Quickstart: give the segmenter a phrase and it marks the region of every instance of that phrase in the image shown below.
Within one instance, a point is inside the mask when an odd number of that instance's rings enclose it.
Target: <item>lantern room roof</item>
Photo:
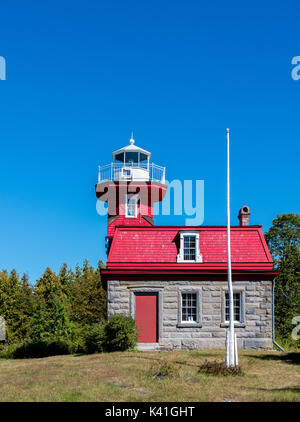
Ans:
[[[113,152],[112,154],[113,160],[115,156],[115,155],[124,152],[139,152],[144,154],[150,157],[151,155],[151,153],[135,145],[135,140],[131,137],[129,145],[126,146]]]

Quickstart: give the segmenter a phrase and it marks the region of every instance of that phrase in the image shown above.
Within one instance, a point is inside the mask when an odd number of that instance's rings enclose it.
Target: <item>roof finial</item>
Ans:
[[[135,142],[133,138],[133,132],[132,130],[131,135],[130,143],[132,146]]]

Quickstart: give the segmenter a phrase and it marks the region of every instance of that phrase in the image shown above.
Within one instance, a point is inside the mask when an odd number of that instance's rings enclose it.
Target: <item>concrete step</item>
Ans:
[[[162,347],[158,344],[160,343],[137,343],[137,349],[141,351],[149,351],[162,350]]]

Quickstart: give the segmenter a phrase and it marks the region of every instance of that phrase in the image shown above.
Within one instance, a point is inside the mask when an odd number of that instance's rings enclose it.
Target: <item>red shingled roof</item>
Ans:
[[[176,226],[130,227],[118,226],[115,231],[109,255],[107,261],[107,269],[154,269],[165,270],[186,269],[190,270],[213,269],[225,269],[227,264],[226,233],[226,226],[200,226],[195,227],[189,226],[180,227]],[[231,245],[232,269],[259,270],[272,270],[272,260],[260,226],[244,226],[231,227]],[[200,251],[203,258],[203,263],[177,263],[177,257],[179,245],[179,231],[199,231]]]

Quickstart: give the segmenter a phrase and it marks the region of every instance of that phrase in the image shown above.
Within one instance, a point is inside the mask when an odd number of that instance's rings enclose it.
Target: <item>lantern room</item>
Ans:
[[[128,145],[113,152],[112,155],[113,162],[103,166],[99,166],[98,179],[98,184],[107,181],[123,182],[125,181],[148,182],[153,181],[165,184],[165,168],[150,162],[151,153],[135,145],[136,144],[132,136]]]
[[[131,137],[129,145],[122,148],[114,152],[113,152],[112,156],[114,164],[114,180],[132,180],[149,181],[150,171],[150,161],[151,153],[141,148],[136,146],[133,138]]]

